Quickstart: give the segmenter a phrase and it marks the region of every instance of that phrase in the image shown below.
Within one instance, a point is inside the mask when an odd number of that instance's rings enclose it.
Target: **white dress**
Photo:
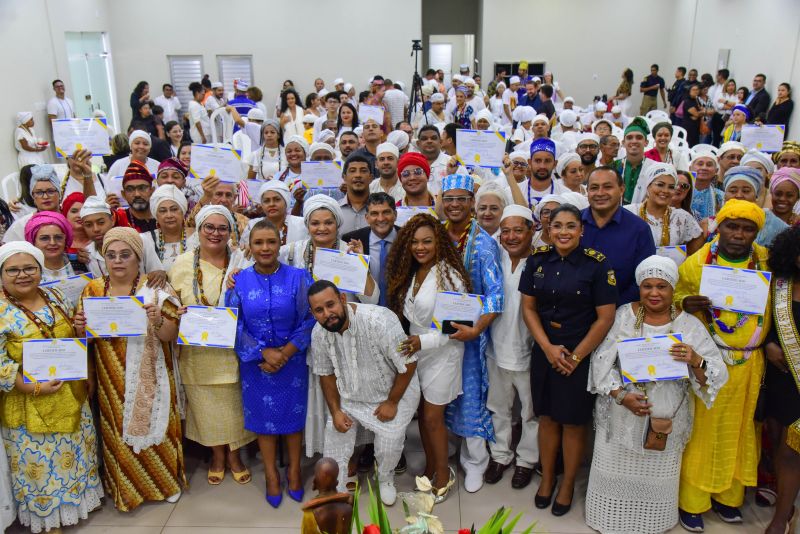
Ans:
[[[286,228],[286,243],[288,244],[303,240],[307,240],[309,236],[303,218],[298,216],[287,215],[285,220]],[[245,244],[248,243],[250,234],[254,225],[265,218],[261,217],[255,219],[251,219],[244,231],[242,233],[241,243]],[[281,231],[280,227],[278,230]]]
[[[462,369],[464,346],[462,342],[451,340],[449,336],[431,328],[437,292],[442,291],[465,292],[464,286],[456,272],[451,271],[450,275],[456,287],[450,287],[444,272],[450,267],[441,262],[427,274],[415,297],[412,292],[416,279],[415,275],[407,292],[405,300],[403,314],[410,324],[410,334],[419,336],[421,349],[417,354],[417,373],[419,377],[422,395],[427,402],[438,405],[447,405],[462,393]],[[449,287],[439,287],[438,279]]]
[[[22,147],[21,141],[25,140],[30,147],[36,146],[37,140],[34,129],[28,130],[20,126],[15,129],[14,137],[15,147],[18,152],[18,165],[20,169],[25,166],[31,164],[45,164],[45,152],[34,152],[26,150]]]
[[[669,230],[670,237],[669,242],[670,246],[682,245],[702,235],[702,230],[693,215],[682,209],[673,208],[670,213]],[[654,242],[657,247],[661,246],[662,222],[662,218],[657,218],[646,212],[648,226],[652,233]],[[630,204],[623,207],[639,217],[641,204]]]
[[[147,249],[156,253],[161,261],[164,270],[169,271],[178,256],[190,249],[190,237],[185,238],[186,243],[177,242],[169,243],[164,243],[163,257],[160,256],[156,240],[158,240],[161,231],[157,229],[152,232],[154,233],[146,232],[140,233],[143,242],[143,246]]]
[[[12,493],[10,468],[9,468],[7,456],[4,448],[0,447],[0,531],[3,531],[13,523],[16,517],[16,503]]]
[[[593,457],[586,498],[586,524],[602,533],[656,533],[670,530],[678,522],[678,495],[682,453],[692,431],[695,396],[710,408],[717,394],[729,376],[719,350],[701,322],[693,316],[682,312],[671,324],[660,326],[643,325],[641,334],[635,330],[635,315],[628,303],[617,310],[614,326],[591,358],[588,390],[597,395],[594,420],[596,429]],[[673,428],[664,451],[645,450],[643,446],[648,420],[615,403],[609,392],[623,386],[617,362],[616,340],[664,333],[682,332],[684,341],[707,361],[707,384],[701,387],[690,370],[691,380],[667,381],[646,384],[646,391],[654,417],[673,419]],[[635,387],[627,385],[627,391],[638,392]]]
[[[275,149],[271,149],[262,146],[257,148],[252,151],[248,159],[248,164],[256,173],[255,179],[261,181],[267,181],[277,176],[281,170],[286,168],[287,164],[283,148],[279,146]]]
[[[288,116],[290,120],[283,126],[283,139],[288,140],[290,136],[295,135],[303,136],[305,129],[303,122],[304,109],[298,105],[295,108],[295,116],[292,120],[291,112],[288,108],[281,116]]]

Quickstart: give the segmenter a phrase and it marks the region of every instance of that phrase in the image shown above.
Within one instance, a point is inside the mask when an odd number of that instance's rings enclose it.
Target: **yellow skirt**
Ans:
[[[243,410],[240,383],[230,384],[206,385],[184,384],[187,402],[186,409],[186,427],[185,436],[189,439],[205,446],[229,445],[231,450],[235,450],[255,440],[255,435],[244,428]]]

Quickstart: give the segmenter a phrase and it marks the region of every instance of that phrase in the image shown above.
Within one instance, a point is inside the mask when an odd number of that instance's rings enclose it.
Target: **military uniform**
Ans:
[[[561,256],[552,245],[538,247],[528,259],[518,288],[522,293],[536,298],[536,309],[548,339],[554,345],[562,345],[571,352],[586,335],[597,317],[596,306],[615,304],[618,297],[614,270],[604,255],[594,249],[578,247],[566,256]],[[548,416],[558,423],[578,425],[588,423],[592,418],[593,396],[587,390],[589,362],[583,362],[568,376],[561,375],[550,365],[542,348],[537,343],[533,349],[531,368],[531,382],[534,410],[537,416]],[[589,355],[581,355],[585,360]]]

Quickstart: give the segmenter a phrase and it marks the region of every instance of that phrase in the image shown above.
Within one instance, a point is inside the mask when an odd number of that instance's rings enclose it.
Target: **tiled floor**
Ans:
[[[176,534],[208,534],[225,533],[246,534],[260,532],[268,534],[295,534],[299,532],[301,513],[298,505],[285,496],[281,507],[274,511],[264,500],[263,491],[265,483],[259,461],[254,457],[247,459],[254,477],[251,483],[243,486],[236,484],[228,474],[222,485],[215,487],[209,486],[205,480],[206,464],[190,454],[187,458],[187,468],[190,486],[177,504],[147,504],[128,514],[119,513],[107,502],[101,510],[91,513],[89,519],[72,528],[65,529],[65,533]],[[507,472],[503,480],[495,486],[485,485],[479,493],[471,494],[463,490],[463,473],[459,473],[459,482],[446,501],[433,509],[448,530],[454,533],[460,528],[469,528],[474,522],[478,528],[501,506],[510,507],[516,512],[523,512],[523,518],[517,525],[515,532],[520,532],[530,524],[536,522],[535,532],[550,533],[593,533],[584,523],[584,501],[588,472],[584,469],[576,493],[573,508],[566,516],[556,518],[547,510],[539,511],[533,505],[533,495],[538,484],[538,477],[525,490],[515,490],[510,487],[511,471]],[[752,498],[748,497],[748,502],[743,509],[745,524],[735,526],[726,525],[710,513],[706,515],[706,532],[710,534],[754,534],[763,532],[772,512],[752,505]],[[411,424],[406,451],[409,470],[395,480],[399,491],[411,491],[414,484],[414,475],[422,470],[424,461],[416,425]],[[393,527],[398,528],[404,524],[402,506],[399,501],[388,512]],[[311,484],[312,463],[304,467],[307,497],[313,495]],[[26,532],[16,524],[7,532],[16,534]],[[362,519],[368,520],[366,508],[362,502]],[[686,532],[677,526],[674,533]]]

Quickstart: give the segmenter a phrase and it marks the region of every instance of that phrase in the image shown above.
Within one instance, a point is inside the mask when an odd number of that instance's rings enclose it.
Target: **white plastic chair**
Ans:
[[[215,144],[222,143],[226,143],[230,142],[233,132],[233,119],[223,106],[213,111],[210,117],[211,143]],[[217,132],[217,120],[218,116],[222,118],[223,125],[222,132]]]
[[[660,122],[670,122],[670,118],[668,113],[662,110],[655,109],[657,110],[652,110],[648,112],[644,117],[654,124]]]
[[[4,200],[8,203],[18,199],[21,193],[21,188],[19,180],[19,172],[13,172],[0,180],[0,194]]]

